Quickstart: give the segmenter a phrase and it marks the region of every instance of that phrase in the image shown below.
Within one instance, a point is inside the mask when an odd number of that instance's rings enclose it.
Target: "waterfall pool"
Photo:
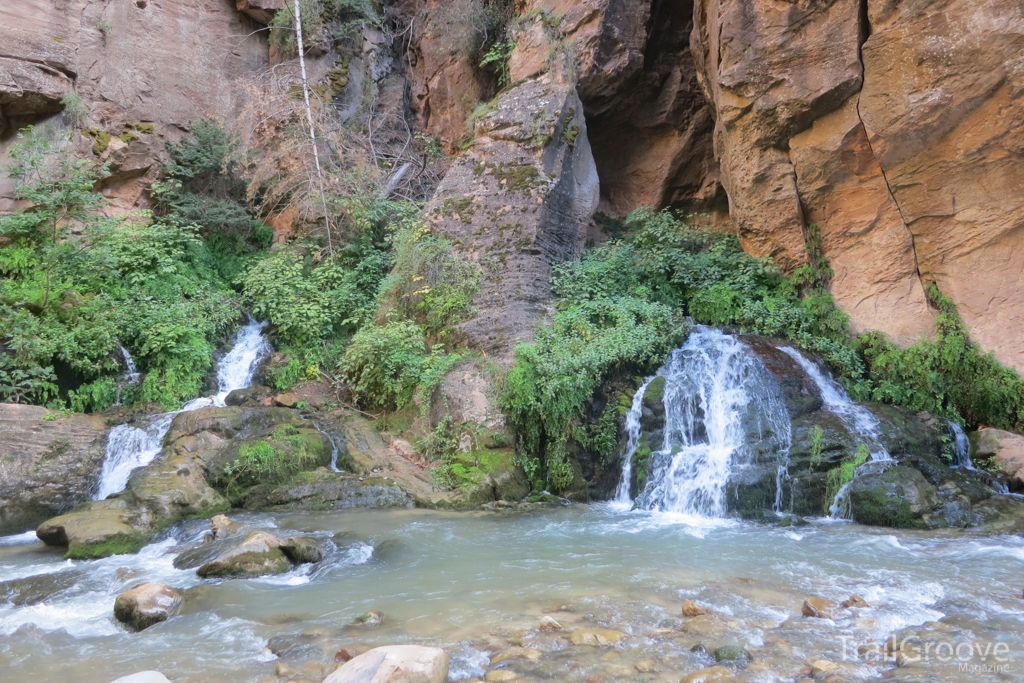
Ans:
[[[830,522],[783,528],[642,511],[624,512],[607,503],[523,512],[447,512],[416,510],[232,515],[237,521],[281,535],[304,533],[322,538],[330,551],[320,565],[305,565],[282,576],[248,580],[204,581],[172,564],[175,555],[200,539],[208,523],[194,520],[171,528],[137,555],[70,562],[25,534],[0,540],[0,662],[6,681],[105,683],[138,670],[157,669],[177,683],[276,681],[275,671],[326,671],[338,649],[408,642],[443,646],[452,656],[450,680],[481,678],[492,668],[512,670],[521,681],[678,681],[691,672],[714,665],[714,648],[735,645],[748,649],[754,660],[733,675],[741,682],[798,681],[834,665],[845,681],[887,678],[899,681],[1018,681],[1024,679],[1024,537],[894,531]],[[143,581],[161,581],[188,592],[183,614],[140,633],[127,633],[111,618],[116,594]],[[834,620],[802,617],[801,604],[807,596],[821,596],[837,604],[853,594],[863,597],[871,608],[837,610]],[[610,628],[626,635],[606,647],[571,644],[574,630]],[[874,647],[895,633],[909,644],[897,668],[896,656],[873,657]],[[374,609],[387,615],[380,627],[349,626],[357,616]],[[712,616],[682,618],[679,607],[686,598],[711,609]],[[540,631],[537,624],[548,613],[566,630]],[[907,659],[915,643],[930,650],[918,663]],[[490,659],[511,647],[512,656],[493,666]]]

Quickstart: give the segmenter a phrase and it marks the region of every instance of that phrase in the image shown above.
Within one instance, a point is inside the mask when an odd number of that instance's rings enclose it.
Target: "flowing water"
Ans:
[[[633,397],[630,409],[626,416],[624,428],[627,436],[627,441],[622,469],[621,478],[614,497],[613,503],[621,508],[628,509],[632,506],[631,490],[632,472],[632,459],[637,449],[641,433],[641,423],[643,400],[650,382],[655,378],[646,378]]]
[[[93,500],[103,500],[110,495],[124,490],[132,471],[148,464],[160,453],[163,440],[177,412],[149,416],[141,426],[122,424],[112,429],[108,437],[98,490]],[[258,322],[251,318],[239,331],[232,348],[219,363],[217,375],[218,393],[212,396],[196,398],[185,405],[179,413],[209,406],[224,406],[224,400],[231,391],[248,387],[260,362],[270,351],[269,344],[262,334],[262,328],[267,324]],[[128,371],[134,373],[137,383],[138,374],[127,350],[122,348]]]
[[[142,376],[137,370],[133,359],[129,351],[123,346],[119,346],[120,352],[125,364],[125,371],[120,382],[117,387],[114,405],[121,406],[121,397],[124,386],[137,386]]]
[[[956,467],[967,470],[974,470],[976,469],[971,458],[970,451],[970,444],[967,436],[963,429],[957,422],[950,420],[947,424],[953,440],[954,454],[954,463]]]
[[[676,683],[687,673],[714,664],[710,657],[690,649],[736,644],[752,651],[754,663],[737,673],[737,683],[793,682],[811,661],[826,660],[842,664],[846,681],[874,680],[895,667],[894,661],[874,662],[856,654],[857,645],[878,643],[905,626],[951,644],[1003,644],[1009,653],[1010,675],[959,671],[959,661],[930,661],[894,670],[893,681],[933,682],[1020,681],[1024,664],[1024,615],[1020,579],[1024,561],[1024,538],[905,532],[832,524],[782,529],[737,522],[679,524],[677,516],[643,511],[621,512],[603,504],[521,513],[456,513],[420,510],[238,515],[235,520],[282,536],[295,533],[317,536],[330,548],[325,561],[273,578],[202,582],[192,570],[174,570],[172,557],[204,533],[204,521],[177,526],[137,555],[84,562],[69,561],[24,535],[0,542],[0,596],[9,595],[12,582],[29,580],[52,585],[54,594],[33,604],[0,597],[0,672],[9,681],[104,683],[139,670],[158,669],[177,683],[253,683],[306,656],[330,663],[338,647],[362,648],[404,642],[444,646],[452,656],[451,681],[484,676],[490,657],[516,643],[537,651],[538,661],[518,657],[501,663],[525,681],[654,681]],[[137,634],[124,631],[110,616],[117,593],[148,579],[190,590],[182,615]],[[840,611],[835,620],[801,618],[801,603],[808,594],[839,602],[851,594],[861,595],[872,607]],[[607,648],[571,645],[568,632],[593,627],[613,628],[628,635]],[[680,620],[680,603],[687,598],[710,608],[715,616]],[[384,624],[375,629],[346,627],[368,609],[385,612]],[[293,650],[277,659],[265,646],[272,637],[292,638]],[[536,628],[542,614],[552,614],[567,631],[542,633]],[[647,660],[656,673],[640,676],[634,667]],[[966,663],[980,666],[980,655],[972,655]]]
[[[783,465],[787,459],[791,436],[789,416],[777,384],[754,354],[738,339],[713,328],[696,327],[682,347],[672,353],[667,363],[656,373],[664,378],[665,427],[662,448],[650,454],[650,478],[636,502],[639,508],[707,518],[722,518],[726,514],[725,494],[730,476],[753,464],[754,445],[762,441],[762,449],[775,452],[775,465]]]

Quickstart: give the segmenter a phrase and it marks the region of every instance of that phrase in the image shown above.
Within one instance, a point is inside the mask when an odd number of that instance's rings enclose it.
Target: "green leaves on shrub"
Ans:
[[[348,380],[350,387],[361,403],[368,407],[392,410],[400,408],[408,402],[419,383],[429,352],[423,340],[423,329],[410,320],[399,320],[380,325],[365,326],[354,335],[341,361],[341,371]]]

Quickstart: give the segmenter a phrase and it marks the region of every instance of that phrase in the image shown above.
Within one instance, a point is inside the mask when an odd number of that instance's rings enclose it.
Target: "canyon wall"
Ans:
[[[266,35],[257,31],[261,26],[236,8],[234,0],[127,0],[109,3],[95,0],[7,0],[0,4],[0,150],[10,144],[15,132],[24,125],[39,124],[63,110],[61,100],[73,90],[81,100],[79,120],[67,123],[68,128],[94,131],[94,137],[73,136],[76,152],[87,157],[95,145],[96,157],[109,164],[112,175],[101,188],[122,210],[137,205],[150,182],[157,177],[165,153],[165,139],[175,139],[190,128],[190,122],[207,117],[229,118],[243,101],[242,78],[264,69],[269,62]],[[11,208],[10,187],[0,183],[0,211]],[[109,135],[109,141],[97,145],[95,135],[101,131]]]
[[[804,263],[806,226],[814,222],[821,233],[825,254],[835,272],[831,290],[858,330],[880,329],[904,345],[930,333],[931,317],[924,286],[932,281],[956,303],[975,340],[1007,364],[1024,371],[1024,129],[1024,5],[1004,0],[869,0],[777,1],[697,0],[692,41],[699,77],[716,114],[714,145],[734,222],[745,249],[758,256],[771,255],[785,269]]]
[[[924,291],[932,281],[957,304],[974,338],[1003,362],[1024,371],[1024,72],[1024,6],[1011,0],[515,0],[509,85],[503,89],[480,65],[479,0],[395,0],[386,12],[407,18],[403,65],[408,119],[437,136],[458,159],[426,211],[436,225],[490,271],[478,305],[482,315],[464,331],[483,348],[501,355],[529,334],[545,310],[551,266],[578,255],[588,237],[596,237],[594,211],[621,216],[642,205],[667,206],[710,214],[715,227],[736,230],[745,249],[790,270],[807,261],[808,225],[816,225],[834,275],[830,288],[857,330],[879,329],[904,345],[930,334],[933,314]],[[121,207],[137,206],[158,170],[165,144],[202,116],[231,117],[246,102],[246,85],[271,63],[261,26],[283,0],[123,0],[13,0],[0,5],[0,152],[22,125],[57,119],[63,98],[74,89],[88,108],[73,128],[110,134],[109,145],[76,134],[76,152],[100,157],[115,172],[102,189]],[[0,185],[0,210],[12,208],[9,187]],[[458,210],[467,197],[481,207]]]

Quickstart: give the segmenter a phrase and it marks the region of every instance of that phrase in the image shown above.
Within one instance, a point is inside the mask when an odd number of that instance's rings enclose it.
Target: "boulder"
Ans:
[[[40,540],[48,545],[67,548],[67,557],[77,559],[89,559],[136,552],[149,540],[150,519],[144,511],[139,511],[123,499],[109,499],[90,503],[84,508],[46,521],[37,528],[36,533]]]
[[[686,617],[694,617],[707,615],[711,613],[709,609],[699,605],[689,600],[684,600],[682,607],[682,614]]]
[[[628,635],[621,631],[603,628],[586,628],[573,631],[570,635],[571,642],[575,645],[603,646],[614,644]]]
[[[983,428],[969,435],[974,460],[979,461],[990,460],[994,468],[1005,474],[1010,480],[1012,486],[1015,490],[1024,489],[1024,436],[1009,432],[992,428]]]
[[[323,558],[323,550],[321,544],[316,539],[308,537],[290,537],[281,541],[280,548],[291,562],[295,564],[316,563],[320,562]]]
[[[849,490],[850,506],[853,520],[864,524],[902,528],[922,528],[928,525],[924,516],[939,506],[940,502],[936,489],[925,478],[920,471],[909,467],[897,466],[878,472],[855,476]]]
[[[549,615],[544,615],[540,620],[539,627],[541,631],[559,631],[563,630],[563,626],[555,619]]]
[[[863,598],[857,595],[851,595],[849,598],[841,603],[841,607],[846,608],[869,608],[870,606]]]
[[[444,683],[448,676],[449,660],[448,654],[440,648],[411,645],[394,645],[375,648],[348,661],[327,677],[323,683]]]
[[[381,476],[360,477],[356,475],[324,471],[303,472],[287,484],[257,486],[247,491],[240,499],[241,507],[252,510],[310,509],[314,510],[364,508],[404,508],[414,506],[410,495],[393,480]]]
[[[730,645],[717,648],[713,653],[714,658],[716,662],[726,662],[738,664],[744,666],[753,660],[751,653],[743,647],[735,645]]]
[[[291,564],[282,549],[280,541],[269,533],[258,531],[250,534],[239,544],[221,553],[214,559],[200,566],[196,573],[203,578],[246,578],[283,573],[291,569]]]
[[[14,404],[0,404],[0,500],[0,536],[24,532],[37,526],[47,519],[67,512],[80,503],[88,500],[96,490],[104,456],[107,428],[103,419],[97,416],[75,415],[68,416],[37,406]]]
[[[221,514],[213,516],[210,520],[211,524],[211,533],[215,539],[221,539],[226,538],[237,525],[228,516]]]
[[[144,671],[125,676],[117,679],[111,683],[172,683],[163,674],[156,671]]]
[[[135,630],[140,631],[168,619],[176,614],[182,602],[182,595],[176,590],[164,584],[151,582],[142,584],[118,595],[114,605],[114,617],[120,622]]]
[[[813,596],[805,599],[802,605],[801,613],[806,617],[826,619],[833,619],[836,615],[836,609],[833,603],[822,597]]]

